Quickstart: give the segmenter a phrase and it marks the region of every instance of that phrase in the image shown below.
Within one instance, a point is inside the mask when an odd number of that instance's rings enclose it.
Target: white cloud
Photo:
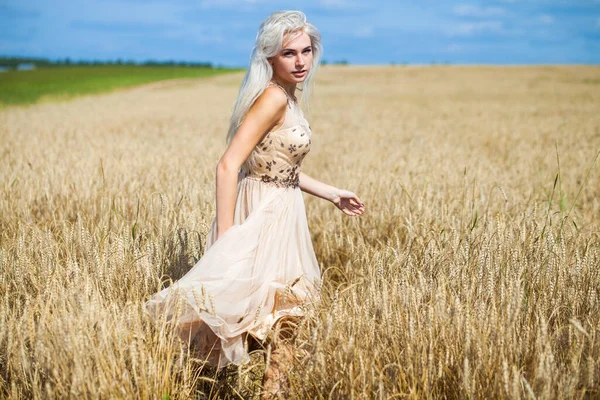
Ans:
[[[362,26],[355,32],[355,36],[364,38],[367,37],[372,37],[373,35],[373,27],[371,26]]]
[[[461,52],[461,51],[463,48],[464,47],[460,45],[455,43],[451,43],[453,44],[448,45],[446,49],[446,52],[453,53]]]
[[[161,37],[168,39],[190,40],[196,43],[223,43],[226,41],[222,34],[213,29],[199,26],[185,25],[182,24],[180,27],[167,31],[161,34]]]
[[[501,21],[480,21],[482,22],[464,23],[458,24],[457,26],[453,26],[446,32],[451,36],[469,36],[484,32],[493,32],[497,33],[505,31],[503,25]]]
[[[263,0],[203,0],[199,5],[200,7],[205,9],[212,8],[220,8],[224,9],[233,8],[246,7],[260,4],[266,2]]]
[[[544,24],[551,24],[554,22],[554,18],[550,15],[546,14],[543,14],[538,17],[539,21]]]
[[[349,1],[345,0],[321,0],[318,2],[321,6],[333,8],[340,7],[346,7],[352,5]]]
[[[456,15],[466,17],[484,18],[491,17],[497,17],[506,15],[506,9],[499,7],[483,7],[465,4],[461,4],[453,7],[453,13]]]

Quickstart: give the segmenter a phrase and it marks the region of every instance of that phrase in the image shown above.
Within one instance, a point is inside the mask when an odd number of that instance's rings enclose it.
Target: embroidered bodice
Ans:
[[[302,161],[310,149],[312,131],[300,108],[284,89],[276,83],[271,83],[267,86],[276,86],[282,89],[288,97],[288,103],[283,124],[277,129],[266,133],[242,166],[238,175],[239,179],[247,178],[254,179],[280,187],[299,187],[299,177]]]

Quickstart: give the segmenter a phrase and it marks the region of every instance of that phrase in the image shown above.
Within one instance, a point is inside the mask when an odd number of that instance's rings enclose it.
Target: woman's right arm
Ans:
[[[217,225],[217,239],[225,233],[233,224],[236,199],[237,178],[239,169],[261,139],[263,134],[275,126],[284,118],[287,104],[287,96],[278,88],[268,86],[253,104],[217,165],[216,170],[216,203]]]

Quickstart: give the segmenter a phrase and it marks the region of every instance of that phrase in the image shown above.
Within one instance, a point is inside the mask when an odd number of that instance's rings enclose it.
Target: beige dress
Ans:
[[[301,316],[305,314],[305,307],[315,305],[319,300],[321,281],[320,269],[313,248],[307,222],[303,197],[299,184],[299,175],[302,161],[311,148],[311,129],[301,110],[288,95],[288,105],[284,122],[280,128],[266,133],[241,168],[238,177],[234,224],[217,240],[216,217],[207,238],[205,254],[182,278],[169,287],[155,294],[144,306],[145,311],[158,322],[164,319],[176,324],[179,337],[191,346],[198,356],[220,369],[231,363],[241,365],[249,361],[245,340],[248,333],[263,341],[276,320],[284,316]]]

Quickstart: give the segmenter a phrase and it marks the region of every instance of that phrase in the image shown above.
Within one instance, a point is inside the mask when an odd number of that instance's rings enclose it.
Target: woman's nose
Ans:
[[[300,53],[296,59],[296,65],[301,66],[305,65],[304,58]]]

